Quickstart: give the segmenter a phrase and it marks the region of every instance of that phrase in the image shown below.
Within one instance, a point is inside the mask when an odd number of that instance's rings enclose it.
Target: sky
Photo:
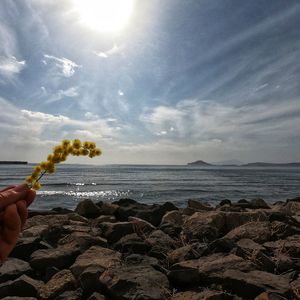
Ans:
[[[300,2],[296,0],[253,0],[249,1],[231,0],[115,0],[115,7],[108,9],[104,4],[113,0],[99,0],[102,4],[96,7],[95,0],[82,1],[80,6],[75,0],[0,0],[0,107],[0,160],[26,160],[30,162],[40,162],[63,139],[78,139],[95,141],[104,154],[92,161],[87,158],[71,158],[69,162],[104,164],[184,164],[196,160],[212,162],[236,159],[245,162],[265,161],[270,162],[285,162],[300,161]],[[127,19],[120,25],[120,21],[127,11]],[[108,22],[99,22],[108,18]]]

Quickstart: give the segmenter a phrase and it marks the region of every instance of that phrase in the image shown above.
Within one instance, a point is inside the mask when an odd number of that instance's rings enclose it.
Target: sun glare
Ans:
[[[104,32],[116,32],[122,30],[127,24],[133,9],[134,0],[73,0],[74,10],[79,14],[80,22],[90,27],[90,28]]]

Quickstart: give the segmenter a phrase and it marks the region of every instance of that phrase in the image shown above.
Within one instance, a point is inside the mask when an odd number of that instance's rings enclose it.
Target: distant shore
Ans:
[[[5,165],[9,164],[16,165],[26,165],[29,163],[26,161],[0,161],[0,164],[5,164]]]
[[[30,211],[28,220],[22,235],[10,257],[0,268],[0,295],[9,299],[13,296],[26,296],[32,299],[102,299],[128,300],[135,299],[162,300],[212,299],[299,299],[300,293],[300,197],[270,204],[259,198],[250,201],[242,200],[234,203],[229,200],[223,200],[213,207],[201,201],[189,200],[187,207],[179,208],[168,202],[162,204],[146,205],[131,199],[121,199],[112,203],[104,202],[96,203],[87,199],[79,203],[74,211],[58,207],[51,210],[37,211]]]

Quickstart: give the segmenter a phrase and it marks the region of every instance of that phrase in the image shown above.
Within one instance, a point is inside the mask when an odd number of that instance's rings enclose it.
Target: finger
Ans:
[[[6,191],[0,193],[0,211],[5,207],[9,205],[10,204],[17,202],[17,201],[25,198],[29,190],[29,188],[27,184],[21,184],[11,189],[5,190]]]
[[[21,230],[21,221],[20,217],[18,213],[16,204],[11,204],[5,208],[5,212],[3,218],[3,223],[1,232],[0,243],[0,250],[1,258],[2,260],[6,258],[12,250],[16,244],[19,234]]]
[[[21,228],[23,228],[23,226],[24,226],[28,216],[27,204],[25,200],[21,200],[17,202],[16,203],[17,209],[19,216],[21,220]]]
[[[1,190],[0,191],[1,192],[3,192],[7,190],[11,189],[15,187],[15,185],[11,185]]]
[[[26,203],[27,207],[34,201],[36,195],[36,191],[31,189],[30,189],[27,194],[25,198]]]

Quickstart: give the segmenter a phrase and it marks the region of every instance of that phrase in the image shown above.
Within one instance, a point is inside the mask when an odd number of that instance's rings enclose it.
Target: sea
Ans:
[[[58,166],[56,173],[46,175],[41,179],[42,187],[37,193],[36,201],[32,204],[32,209],[51,209],[57,207],[61,207],[73,209],[83,199],[91,199],[96,202],[101,201],[113,202],[122,198],[130,198],[143,203],[153,204],[169,201],[180,207],[184,207],[189,199],[196,199],[205,201],[213,205],[217,205],[221,199],[228,199],[235,201],[260,197],[271,203],[278,201],[300,196],[300,168],[296,167],[287,168],[283,167],[213,167],[150,165],[81,165],[63,164]],[[0,165],[0,189],[4,188],[9,185],[23,183],[25,177],[30,174],[34,164],[26,165]]]

